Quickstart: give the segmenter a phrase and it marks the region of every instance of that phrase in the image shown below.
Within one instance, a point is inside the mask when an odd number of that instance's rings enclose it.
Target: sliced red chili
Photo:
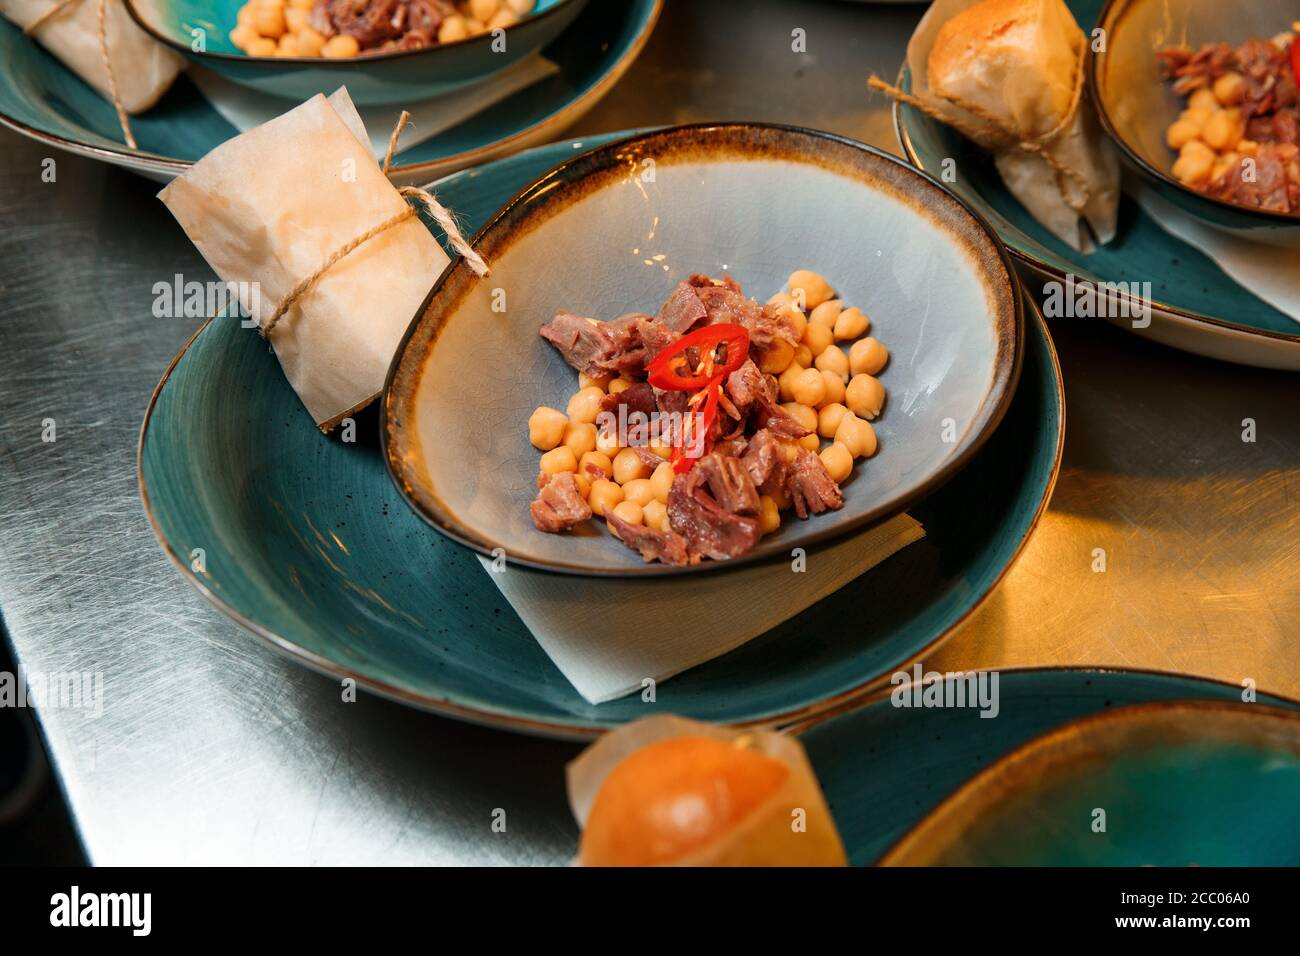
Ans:
[[[717,414],[724,375],[719,374],[712,378],[705,386],[706,391],[702,409],[698,413],[699,419],[694,412],[687,417],[679,443],[673,450],[671,458],[674,472],[680,474],[690,470],[698,456],[687,456],[686,447],[694,443],[695,429],[697,423],[705,440]]]
[[[667,390],[696,391],[707,387],[712,379],[726,376],[740,367],[748,357],[749,345],[749,332],[740,325],[722,323],[704,327],[683,337],[657,355],[647,366],[647,379],[653,386]],[[698,368],[692,368],[687,351],[694,348],[701,362]]]
[[[1293,37],[1290,46],[1290,63],[1294,80],[1297,86],[1300,86],[1300,37]]]

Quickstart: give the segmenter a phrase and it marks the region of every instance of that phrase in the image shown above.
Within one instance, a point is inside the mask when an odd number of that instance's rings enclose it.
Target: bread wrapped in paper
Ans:
[[[584,865],[764,866],[843,866],[846,862],[844,850],[818,783],[801,745],[791,736],[760,730],[736,730],[667,715],[640,720],[608,733],[567,766],[569,803],[583,830],[577,862]]]
[[[127,113],[140,113],[152,107],[172,85],[184,62],[180,56],[147,34],[131,18],[122,0],[106,0],[104,37],[120,103]],[[65,8],[54,13],[32,31],[33,38],[107,99],[112,99],[109,77],[105,65],[99,25],[99,0],[73,0]],[[0,13],[25,31],[59,5],[59,0],[0,0]]]
[[[321,271],[334,253],[409,208],[373,157],[366,130],[345,88],[327,98],[319,94],[290,111],[217,147],[158,194],[216,273],[226,283],[239,283],[240,306],[263,329],[298,283],[320,272],[319,280],[296,297],[267,335],[288,379],[318,426],[325,432],[378,396],[400,339],[449,259],[424,223],[414,215],[378,232]]]
[[[914,96],[979,145],[993,152],[997,169],[1008,189],[1043,226],[1072,247],[1087,252],[1093,248],[1092,236],[1104,244],[1114,237],[1120,191],[1118,158],[1113,146],[1103,134],[1083,83],[1087,40],[1063,0],[936,0],[920,23],[907,48]]]

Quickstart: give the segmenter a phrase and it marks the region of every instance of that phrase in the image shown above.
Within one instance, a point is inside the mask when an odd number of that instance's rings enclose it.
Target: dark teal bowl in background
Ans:
[[[354,102],[361,105],[409,103],[438,96],[492,75],[543,47],[570,26],[589,0],[537,0],[533,12],[503,32],[504,46],[495,43],[491,33],[432,47],[359,56],[348,60],[300,57],[254,57],[241,52],[229,38],[244,0],[124,0],[132,17],[144,30],[191,61],[263,94],[299,101],[346,86]],[[203,38],[203,50],[194,50],[198,36]]]
[[[1275,212],[1251,208],[1203,194],[1181,183],[1170,172],[1177,154],[1166,145],[1165,132],[1187,105],[1163,77],[1155,52],[1162,48],[1185,44],[1195,49],[1206,43],[1225,42],[1235,46],[1250,38],[1269,39],[1300,19],[1300,0],[1272,0],[1268,3],[1227,3],[1217,0],[1108,0],[1096,25],[1106,38],[1105,50],[1094,53],[1087,76],[1103,127],[1113,139],[1127,163],[1157,194],[1210,226],[1250,240],[1288,247],[1300,246],[1300,213]]]

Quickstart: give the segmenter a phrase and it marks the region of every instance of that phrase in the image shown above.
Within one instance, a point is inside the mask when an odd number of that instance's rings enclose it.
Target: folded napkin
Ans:
[[[369,133],[373,150],[377,158],[383,157],[397,116],[403,108],[412,115],[402,139],[402,148],[406,149],[457,125],[519,91],[559,73],[559,67],[539,53],[524,58],[479,82],[428,100],[379,106],[359,107],[358,112]],[[287,102],[233,82],[192,63],[187,73],[216,111],[241,133],[262,125],[285,112]]]
[[[810,550],[805,571],[796,574],[785,560],[720,574],[699,574],[643,580],[566,577],[509,566],[502,573],[492,573],[489,559],[480,558],[485,570],[562,673],[588,702],[596,705],[641,690],[646,677],[659,682],[730,651],[801,612],[908,545],[925,536],[918,521],[904,514],[829,547]],[[707,620],[715,623],[709,628],[673,628],[671,621]]]
[[[1286,248],[1243,239],[1206,225],[1166,200],[1145,184],[1126,184],[1126,189],[1152,219],[1166,232],[1205,254],[1237,283],[1294,320],[1300,321],[1300,248]]]

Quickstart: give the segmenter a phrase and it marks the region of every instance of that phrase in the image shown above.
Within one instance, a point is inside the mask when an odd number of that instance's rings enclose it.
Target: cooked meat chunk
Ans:
[[[647,317],[643,317],[637,321],[636,326],[638,335],[645,353],[645,360],[647,364],[662,351],[677,341],[682,336],[658,320]]]
[[[556,533],[571,529],[574,525],[591,517],[592,511],[582,495],[572,473],[564,472],[551,477],[530,506],[530,513],[537,528],[543,532]]]
[[[689,473],[677,476],[671,488],[667,507],[670,527],[685,539],[691,553],[719,560],[735,557],[753,547],[760,537],[760,528],[757,519],[748,516],[733,514],[723,510],[699,480],[692,481]]]
[[[619,539],[630,548],[638,552],[647,563],[657,560],[669,565],[680,566],[698,562],[698,556],[693,560],[688,550],[686,538],[672,531],[663,532],[641,525],[629,524],[611,511],[606,513],[606,520]]]
[[[842,506],[843,500],[840,488],[830,476],[819,456],[807,449],[800,449],[790,466],[787,479],[789,494],[799,519],[806,519],[809,514],[819,514],[829,510],[836,510]]]
[[[783,458],[783,450],[779,441],[769,429],[760,429],[749,441],[741,460],[754,485],[760,487],[766,482]]]
[[[706,318],[706,310],[698,295],[696,288],[688,282],[681,282],[659,310],[656,320],[669,330],[680,335],[686,333]]]
[[[758,493],[748,472],[739,458],[724,455],[716,451],[700,457],[688,474],[692,489],[706,484],[712,497],[724,511],[739,514],[757,514],[760,506]]]
[[[618,393],[607,394],[601,401],[601,410],[619,416],[621,406],[626,406],[626,415],[638,412],[648,416],[657,410],[655,392],[652,386],[644,382],[639,382]]]
[[[760,397],[755,418],[758,427],[768,429],[779,439],[796,440],[810,434],[809,430],[776,402],[765,397]]]
[[[727,395],[736,409],[743,415],[761,398],[770,403],[775,403],[777,392],[774,382],[764,375],[751,359],[747,359],[744,364],[729,376],[724,387]]]
[[[539,334],[558,349],[568,363],[578,371],[593,377],[612,375],[641,375],[644,363],[644,350],[641,346],[636,324],[640,316],[625,316],[609,322],[603,322],[561,311],[552,321],[541,327]]]

